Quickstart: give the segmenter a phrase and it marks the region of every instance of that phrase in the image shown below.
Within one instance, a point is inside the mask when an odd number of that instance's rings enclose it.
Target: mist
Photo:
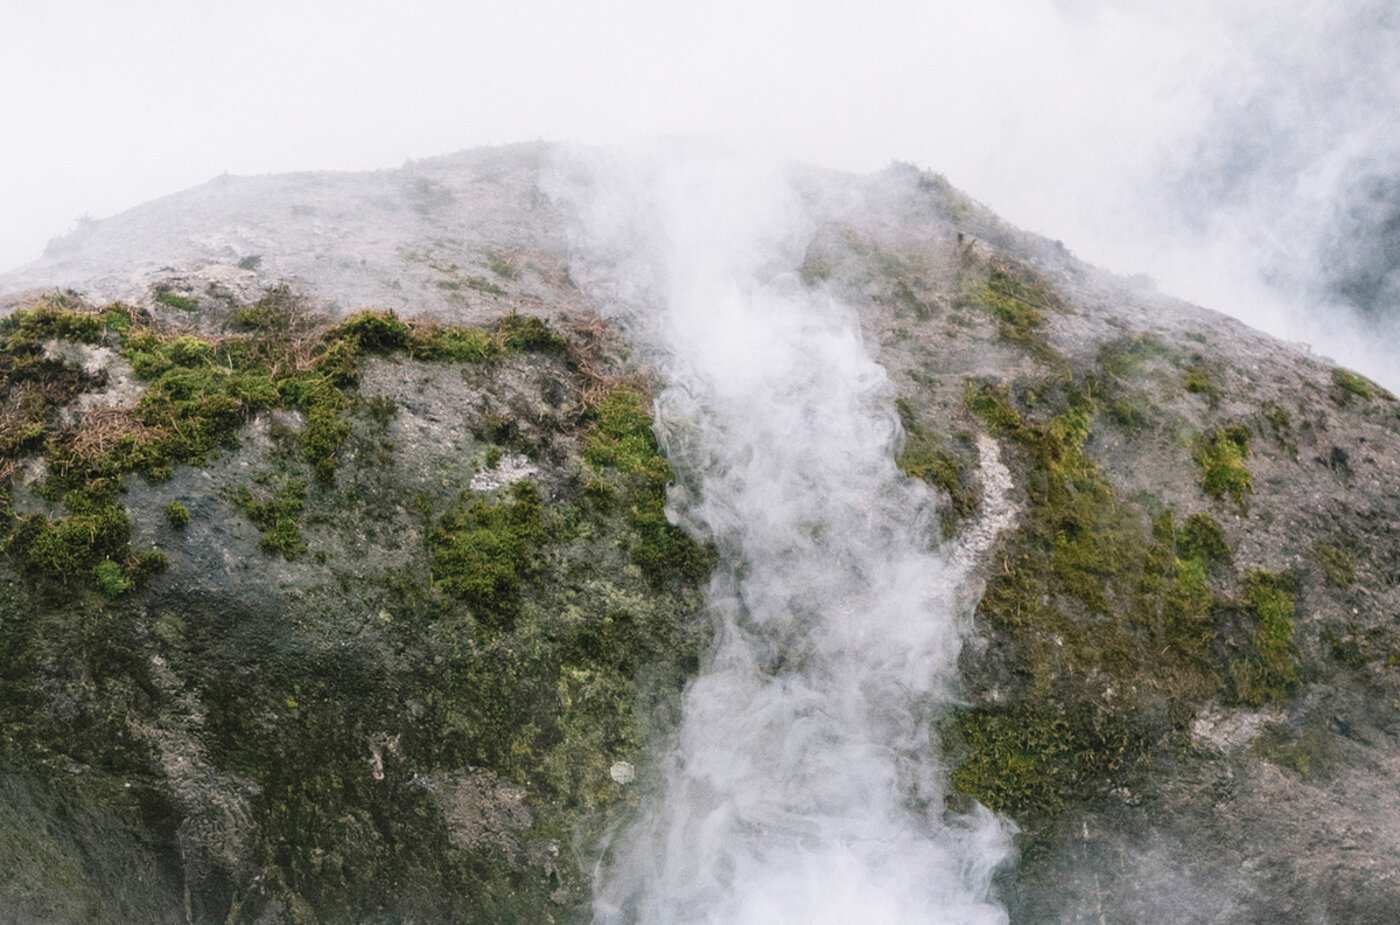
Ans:
[[[969,616],[956,605],[957,570],[928,550],[938,531],[929,489],[900,475],[893,462],[901,435],[893,409],[893,385],[864,348],[854,313],[827,294],[804,287],[795,274],[813,227],[783,171],[703,144],[668,142],[620,151],[580,150],[563,159],[548,189],[577,216],[571,275],[617,320],[629,327],[667,383],[657,399],[660,434],[683,487],[671,495],[681,517],[719,548],[721,563],[708,591],[716,641],[686,695],[676,741],[653,756],[642,777],[650,786],[644,813],[616,836],[595,883],[595,921],[671,923],[1000,923],[1006,914],[990,897],[991,874],[1008,858],[1012,826],[985,810],[957,817],[944,811],[946,779],[930,724],[956,697],[957,657]]]
[[[1015,224],[1062,241],[1079,256],[1124,275],[1147,274],[1163,289],[1315,348],[1394,385],[1400,150],[1400,22],[1385,0],[1182,1],[1162,8],[1120,0],[1005,0],[975,5],[907,0],[731,3],[672,9],[622,0],[570,6],[539,0],[448,5],[418,0],[396,5],[248,2],[202,5],[146,0],[115,7],[92,0],[63,1],[8,10],[0,37],[0,107],[9,141],[0,157],[0,269],[25,263],[81,219],[102,217],[224,173],[374,169],[467,147],[534,139],[610,144],[675,133],[712,136],[752,155],[866,172],[900,159],[937,171]]]

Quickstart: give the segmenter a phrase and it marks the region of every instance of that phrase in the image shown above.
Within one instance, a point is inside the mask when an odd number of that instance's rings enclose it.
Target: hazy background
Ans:
[[[1014,223],[1062,240],[1080,256],[1120,272],[1150,274],[1164,289],[1301,340],[1392,383],[1400,266],[1400,4],[1370,0],[1182,0],[1166,5],[1114,0],[859,0],[754,0],[683,5],[614,0],[369,3],[268,0],[194,3],[152,0],[10,3],[0,13],[0,270],[26,263],[83,216],[99,218],[219,175],[318,169],[368,169],[484,144],[536,139],[613,142],[662,133],[715,134],[744,151],[868,172],[900,159],[936,170]]]

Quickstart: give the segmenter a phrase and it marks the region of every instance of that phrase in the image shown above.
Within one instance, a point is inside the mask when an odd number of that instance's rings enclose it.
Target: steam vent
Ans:
[[[1063,245],[1012,228],[936,175],[898,164],[870,177],[751,163],[705,145],[669,143],[618,152],[529,145],[466,152],[382,172],[224,178],[79,228],[32,265],[0,277],[0,577],[0,921],[7,923],[687,923],[1394,925],[1400,911],[1400,401],[1372,381],[1229,319],[1080,263]]]

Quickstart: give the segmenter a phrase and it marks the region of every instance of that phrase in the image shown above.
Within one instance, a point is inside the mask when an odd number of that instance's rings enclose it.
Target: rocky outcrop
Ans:
[[[604,828],[630,805],[705,643],[700,592],[712,553],[666,521],[662,496],[670,473],[649,430],[646,368],[569,279],[566,221],[539,188],[545,146],[466,154],[371,175],[225,179],[80,230],[32,267],[0,279],[18,313],[3,321],[5,528],[0,829],[0,893],[15,922],[566,920],[586,918],[587,866]],[[900,166],[870,178],[796,171],[813,222],[800,280],[849,302],[896,386],[906,437],[901,467],[943,494],[942,548],[971,567],[977,641],[964,652],[965,703],[938,727],[955,789],[1017,821],[1021,859],[1000,881],[1013,922],[1389,922],[1400,903],[1400,629],[1395,622],[1400,537],[1400,404],[1381,388],[1302,349],[1080,264],[1060,245],[1011,229],[937,177]]]

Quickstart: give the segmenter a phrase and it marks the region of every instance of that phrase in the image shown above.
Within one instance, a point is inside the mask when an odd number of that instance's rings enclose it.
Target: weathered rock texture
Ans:
[[[145,477],[129,471],[116,502],[132,522],[124,553],[157,546],[169,560],[163,573],[108,556],[59,581],[7,540],[3,748],[0,752],[0,902],[20,922],[559,920],[586,918],[586,863],[610,814],[625,811],[703,639],[698,609],[707,553],[658,519],[665,468],[646,442],[636,362],[568,278],[566,222],[539,188],[551,149],[531,146],[453,156],[369,175],[226,178],[79,230],[31,267],[0,279],[11,306],[33,304],[45,288],[74,288],[57,308],[82,313],[121,298],[132,329],[213,343],[269,336],[245,314],[275,285],[291,285],[304,361],[326,369],[336,341],[325,324],[366,308],[488,327],[509,310],[549,318],[568,347],[532,340],[479,361],[425,354],[429,325],[387,346],[358,333],[357,373],[332,402],[283,396],[237,407],[236,443]],[[1001,882],[1013,922],[1391,923],[1400,899],[1400,404],[1378,387],[1298,348],[1082,265],[1060,245],[1011,229],[936,177],[898,166],[871,178],[796,171],[815,223],[800,277],[849,301],[896,384],[908,439],[900,465],[947,495],[941,543],[977,553],[979,641],[965,651],[966,703],[939,727],[956,788],[1019,822],[1022,856]],[[129,335],[109,309],[85,347],[51,336],[42,427],[6,443],[13,532],[25,516],[74,517],[85,496],[34,495],[54,478],[55,450],[142,395]],[[13,374],[6,397],[16,422],[29,387]],[[1017,515],[994,539],[985,528],[1010,500]],[[638,767],[636,786],[608,772],[622,760]],[[277,517],[299,503],[289,535]]]

